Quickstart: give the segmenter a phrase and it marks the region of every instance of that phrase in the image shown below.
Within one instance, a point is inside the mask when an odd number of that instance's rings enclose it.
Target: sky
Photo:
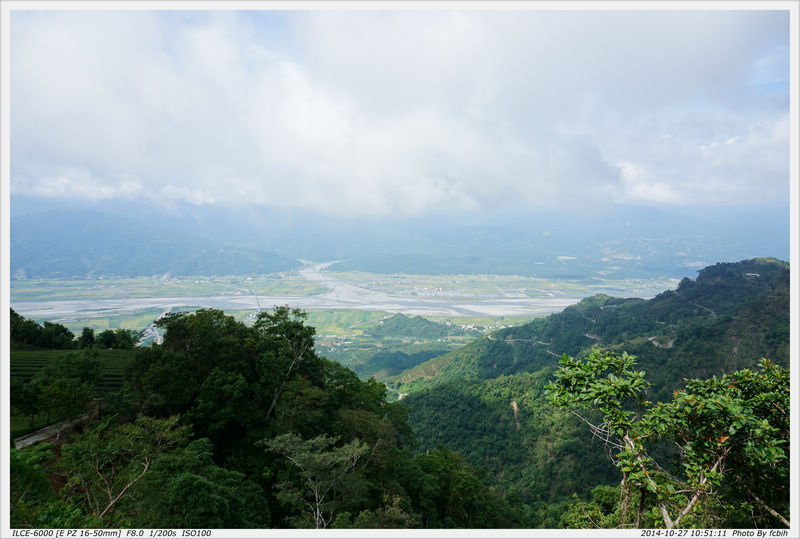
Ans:
[[[789,206],[789,16],[787,11],[631,11],[453,10],[200,11],[12,11],[10,21],[11,195],[54,199],[172,202],[230,207],[275,206],[339,215],[404,216],[530,208],[632,204],[664,207]]]

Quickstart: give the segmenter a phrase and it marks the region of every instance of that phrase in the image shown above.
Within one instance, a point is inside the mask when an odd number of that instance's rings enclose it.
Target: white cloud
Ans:
[[[651,173],[645,166],[629,162],[621,162],[617,164],[622,182],[622,191],[619,196],[622,201],[634,203],[649,203],[672,204],[681,202],[680,195],[667,184],[654,180]]]
[[[12,192],[45,196],[144,197],[186,200],[195,204],[268,204],[311,208],[338,213],[411,214],[436,210],[457,211],[512,205],[596,204],[604,201],[674,204],[697,202],[724,203],[782,199],[788,195],[788,104],[753,89],[754,82],[775,82],[788,64],[786,18],[778,12],[684,12],[302,11],[285,14],[129,12],[13,12],[11,22]]]
[[[31,195],[49,197],[71,197],[94,200],[105,200],[115,198],[137,198],[143,194],[144,189],[141,183],[133,178],[123,177],[113,183],[94,176],[82,169],[63,169],[55,175],[43,175],[32,181],[27,178],[18,180],[17,187],[20,192]]]

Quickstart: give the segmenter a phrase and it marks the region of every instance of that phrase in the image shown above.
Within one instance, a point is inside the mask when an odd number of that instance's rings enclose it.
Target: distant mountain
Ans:
[[[353,270],[383,273],[451,274],[513,274],[551,278],[592,279],[680,278],[715,261],[733,261],[767,255],[789,258],[789,205],[769,209],[738,207],[663,207],[603,204],[590,212],[561,208],[484,209],[466,213],[372,218],[368,216],[338,217],[300,209],[271,206],[247,206],[233,207],[189,204],[172,201],[97,201],[85,200],[57,201],[40,197],[11,196],[11,220],[48,211],[81,214],[104,213],[183,238],[202,238],[205,242],[261,253],[265,252],[320,262],[340,260],[331,270]]]
[[[702,269],[695,280],[684,279],[676,290],[666,291],[649,300],[595,295],[556,314],[485,336],[453,352],[430,360],[389,379],[396,391],[409,394],[403,399],[409,409],[409,423],[418,437],[420,451],[443,445],[463,453],[472,464],[485,467],[497,488],[538,514],[535,520],[558,526],[558,503],[573,493],[586,494],[593,486],[614,482],[616,471],[605,456],[606,448],[597,440],[588,441],[584,425],[575,418],[548,405],[544,399],[544,386],[551,377],[562,353],[581,358],[595,346],[635,354],[638,368],[645,370],[652,385],[649,397],[652,402],[670,400],[672,391],[681,386],[686,378],[705,378],[745,368],[754,368],[762,356],[788,368],[789,358],[789,265],[776,259],[753,259],[735,263],[722,263]]]
[[[11,278],[82,278],[102,276],[145,276],[168,273],[179,275],[262,274],[284,271],[299,266],[298,260],[270,252],[234,247],[215,241],[209,241],[186,232],[152,224],[134,217],[91,211],[51,210],[12,218],[10,225]]]

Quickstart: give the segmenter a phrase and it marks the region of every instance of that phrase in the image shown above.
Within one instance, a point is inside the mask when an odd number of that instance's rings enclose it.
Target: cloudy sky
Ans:
[[[789,193],[789,15],[779,11],[453,11],[13,11],[10,19],[11,195],[190,202],[199,205],[264,205],[302,208],[342,214],[396,215],[493,210],[506,207],[611,204],[702,205],[787,204]]]

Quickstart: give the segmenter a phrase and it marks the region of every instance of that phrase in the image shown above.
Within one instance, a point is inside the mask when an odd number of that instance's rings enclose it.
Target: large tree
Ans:
[[[87,512],[110,527],[125,524],[124,517],[115,518],[115,507],[132,495],[134,486],[150,473],[155,459],[160,454],[175,448],[187,439],[189,427],[177,425],[178,418],[157,419],[141,416],[134,422],[107,428],[107,423],[89,429],[64,446],[58,467],[67,478],[68,494],[83,498]]]
[[[337,508],[337,503],[344,493],[353,489],[355,483],[361,481],[354,469],[363,455],[368,451],[367,445],[357,439],[343,445],[337,446],[338,439],[323,435],[309,440],[305,440],[294,434],[289,433],[261,441],[267,450],[284,456],[297,471],[298,482],[287,480],[276,485],[277,498],[287,504],[297,504],[306,508],[305,518],[295,519],[295,524],[311,523],[315,529],[326,528],[333,518]]]
[[[648,385],[643,371],[636,371],[634,356],[595,350],[583,361],[563,355],[554,381],[548,388],[550,400],[558,407],[569,409],[588,424],[593,435],[607,444],[610,456],[622,473],[620,485],[621,496],[615,521],[619,527],[735,527],[788,525],[788,474],[789,380],[788,371],[764,359],[758,373],[747,369],[705,380],[690,380],[684,389],[675,390],[672,401],[653,405],[646,398]],[[671,467],[655,456],[664,454],[674,456],[679,465]]]

